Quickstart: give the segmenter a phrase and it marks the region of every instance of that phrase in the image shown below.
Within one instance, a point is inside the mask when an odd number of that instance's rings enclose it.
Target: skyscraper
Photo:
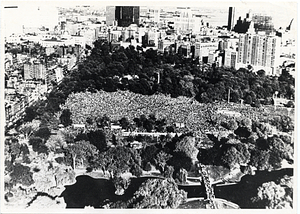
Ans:
[[[113,25],[117,22],[117,25],[123,27],[127,27],[131,24],[135,24],[139,25],[140,13],[140,7],[138,6],[107,6],[106,9],[106,23],[108,26]]]
[[[228,19],[228,23],[227,27],[228,31],[232,30],[234,26],[234,20],[235,8],[233,7],[229,7]]]
[[[124,27],[128,27],[131,24],[135,24],[139,25],[140,9],[140,7],[138,6],[116,6],[115,13],[115,18],[118,22],[118,26]]]

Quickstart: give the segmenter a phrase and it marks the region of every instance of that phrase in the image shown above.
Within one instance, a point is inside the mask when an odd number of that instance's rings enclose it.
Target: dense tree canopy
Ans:
[[[22,165],[23,164],[18,163],[14,165],[13,170],[10,174],[11,180],[11,181],[15,186],[17,183],[22,184],[26,186],[29,186],[34,183],[32,176],[33,173],[30,171],[30,167]]]
[[[24,135],[25,140],[28,140],[38,129],[39,131],[40,121],[38,120],[33,120],[32,122],[28,122],[24,123],[18,128],[20,133]]]
[[[101,167],[105,170],[109,171],[111,173],[111,177],[118,177],[123,173],[128,172],[131,170],[134,172],[139,172],[134,168],[141,168],[141,159],[138,153],[130,148],[121,146],[119,147],[114,147],[110,148],[106,151],[100,154],[98,158],[97,163],[98,168],[102,168]]]
[[[228,99],[228,90],[231,91],[230,101],[239,103],[241,98],[247,103],[255,106],[259,105],[260,100],[267,100],[271,99],[275,91],[280,91],[279,95],[290,99],[294,97],[294,88],[295,80],[287,71],[283,71],[282,75],[277,79],[263,75],[263,71],[256,72],[251,72],[246,69],[241,69],[237,70],[221,67],[199,66],[198,60],[187,59],[179,54],[175,55],[172,53],[162,55],[158,54],[156,50],[150,49],[143,51],[136,50],[133,46],[126,48],[121,47],[112,51],[108,43],[101,40],[96,40],[91,54],[83,62],[79,64],[78,69],[73,71],[69,76],[63,79],[62,83],[55,88],[49,95],[47,103],[43,108],[47,111],[54,112],[60,109],[59,105],[63,103],[70,93],[88,91],[93,92],[100,90],[111,92],[118,90],[129,90],[133,92],[148,95],[158,93],[169,94],[173,97],[183,96],[194,97],[200,102],[210,102],[224,100]],[[35,115],[35,109],[28,109],[26,119],[30,121]]]
[[[73,169],[75,169],[77,160],[81,160],[78,162],[81,162],[81,166],[88,166],[88,164],[93,162],[93,158],[94,160],[98,155],[98,149],[88,141],[82,141],[77,141],[72,144],[69,144],[67,148],[66,148],[72,156],[73,162]]]
[[[292,200],[290,193],[286,192],[286,188],[272,181],[271,182],[267,182],[262,184],[263,185],[258,188],[258,191],[257,196],[252,199],[257,206],[261,208],[276,209],[292,209],[293,205]]]
[[[195,160],[197,159],[198,149],[197,150],[196,145],[195,138],[190,136],[186,136],[181,139],[181,140],[177,142],[175,148],[175,152],[181,152],[185,153],[185,155],[193,160]]]
[[[36,153],[42,154],[40,153],[48,154],[48,149],[46,145],[45,146],[45,142],[42,138],[38,137],[33,137],[29,139],[29,143],[32,147],[33,151],[38,152]]]
[[[142,184],[138,190],[134,193],[134,197],[131,202],[131,206],[135,208],[149,208],[153,209],[166,208],[176,208],[187,199],[187,193],[182,190],[179,190],[177,184],[171,179],[149,179]]]

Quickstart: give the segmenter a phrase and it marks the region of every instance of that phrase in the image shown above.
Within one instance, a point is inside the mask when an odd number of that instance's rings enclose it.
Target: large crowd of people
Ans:
[[[85,124],[88,118],[98,118],[105,115],[112,121],[118,121],[122,118],[126,118],[132,123],[134,118],[138,118],[142,115],[154,115],[158,120],[165,119],[167,125],[185,124],[179,128],[181,132],[193,132],[197,137],[202,133],[213,132],[219,129],[218,125],[224,120],[231,118],[238,120],[241,118],[248,118],[253,121],[263,121],[270,120],[277,117],[287,110],[282,109],[277,112],[273,111],[273,107],[261,108],[255,108],[245,105],[222,103],[204,104],[198,102],[192,98],[185,97],[181,96],[176,98],[161,94],[147,95],[142,95],[127,91],[107,92],[103,91],[99,91],[95,93],[88,92],[72,93],[67,99],[61,109],[69,109],[71,113],[71,119],[74,124]],[[235,114],[227,116],[226,111],[219,111],[228,109]],[[235,116],[239,113],[239,117]]]
[[[211,106],[207,104],[202,104],[190,98],[184,97],[173,98],[162,94],[157,94],[149,96],[145,95],[137,94],[127,91],[108,92],[100,91],[96,93],[84,92],[70,95],[61,109],[69,109],[71,113],[71,118],[73,122],[78,124],[85,123],[88,117],[92,117],[96,118],[100,116],[106,115],[113,121],[117,121],[124,117],[128,118],[131,123],[134,118],[138,118],[142,115],[154,115],[158,119],[165,119],[167,124],[171,125],[176,123],[185,124],[180,128],[184,131],[196,132],[205,130],[209,124],[207,122],[208,118],[210,118],[212,114],[215,114],[214,109],[210,109]]]

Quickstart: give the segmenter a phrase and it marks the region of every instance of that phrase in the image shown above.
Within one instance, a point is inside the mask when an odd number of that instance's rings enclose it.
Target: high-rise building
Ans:
[[[233,29],[234,25],[234,21],[235,9],[234,7],[229,7],[228,20],[227,30],[229,31]]]
[[[138,6],[116,6],[115,9],[115,19],[118,23],[118,26],[124,27],[128,27],[130,24],[134,24],[139,25],[140,11],[140,7]]]
[[[239,33],[247,33],[248,30],[250,26],[251,22],[250,20],[249,22],[247,18],[244,18],[243,21],[241,17],[240,16],[236,23],[233,29],[234,32]]]
[[[278,57],[279,59],[279,50],[280,46],[278,37],[273,36],[254,34],[246,33],[248,34],[240,34],[239,39],[238,52],[237,63],[241,66],[250,65],[257,69],[264,69],[268,75],[274,75],[276,70],[277,62]]]
[[[197,33],[199,33],[201,29],[203,20],[202,19],[201,17],[194,13],[194,11],[189,7],[177,7],[173,18],[172,21],[174,21],[174,29],[178,31],[181,31],[181,33],[185,33],[187,34],[192,32]]]
[[[138,6],[107,6],[106,9],[106,24],[109,26],[115,26],[115,25],[123,27],[127,27],[131,24],[135,24],[139,25],[140,13],[140,7]]]
[[[111,26],[115,25],[115,21],[116,21],[115,15],[116,7],[114,6],[107,6],[106,9],[106,24],[107,26]]]
[[[37,61],[34,61],[30,62],[24,63],[24,78],[25,80],[40,79],[45,79],[46,74],[46,70],[45,65]]]
[[[254,14],[252,17],[252,21],[254,24],[254,28],[256,32],[260,32],[262,31],[266,33],[267,34],[269,34],[275,31],[274,26],[272,21],[272,17],[270,16],[259,14]]]

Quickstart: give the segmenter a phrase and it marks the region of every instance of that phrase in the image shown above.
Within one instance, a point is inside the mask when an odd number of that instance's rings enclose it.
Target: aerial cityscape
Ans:
[[[98,1],[87,2],[55,1],[51,2],[3,1],[1,5],[1,29],[2,41],[1,65],[2,91],[1,122],[4,141],[1,145],[1,213],[9,213],[14,211],[39,212],[67,210],[77,208],[91,211],[97,209],[292,209],[291,214],[295,209],[294,175],[295,169],[295,84],[297,52],[297,6],[295,2],[257,3],[221,2],[217,3],[201,2],[183,6],[154,2],[155,6]]]

